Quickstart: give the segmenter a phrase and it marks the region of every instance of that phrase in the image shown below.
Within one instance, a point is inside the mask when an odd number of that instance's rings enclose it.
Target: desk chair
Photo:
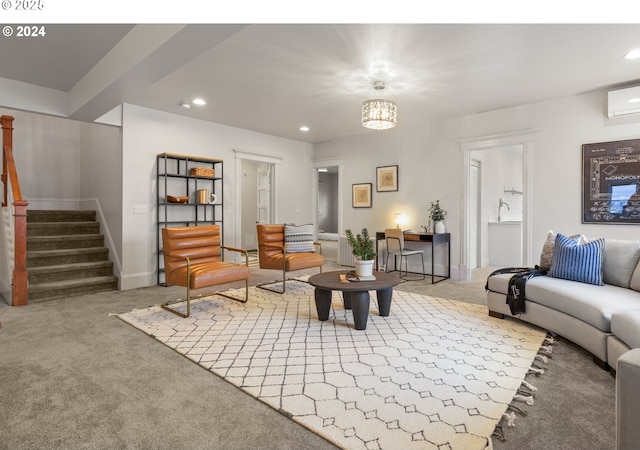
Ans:
[[[316,242],[311,243],[312,247],[318,248],[318,253],[310,252],[301,252],[289,253],[286,251],[285,238],[285,225],[275,225],[257,224],[257,232],[259,255],[259,265],[260,269],[282,270],[282,291],[272,288],[267,287],[270,283],[261,283],[256,287],[282,294],[286,291],[286,272],[315,267],[319,267],[321,273],[324,260],[321,254],[321,248],[320,244]]]
[[[179,312],[165,304],[161,305],[162,308],[184,318],[189,317],[190,311],[191,289],[195,289],[244,280],[245,284],[245,299],[238,298],[219,292],[212,293],[244,303],[247,301],[249,289],[248,282],[250,271],[248,267],[247,251],[230,247],[220,246],[220,232],[218,224],[210,226],[163,228],[162,233],[165,275],[166,284],[186,287],[187,300],[186,313]],[[245,257],[245,265],[222,261],[222,253],[223,249],[243,253]]]
[[[386,256],[385,265],[388,271],[389,256],[394,255],[394,261],[397,256],[400,256],[400,278],[406,281],[416,281],[420,278],[408,278],[408,256],[416,255],[420,255],[422,262],[422,280],[426,279],[424,264],[424,259],[423,250],[413,250],[405,247],[404,242],[404,236],[402,230],[398,228],[394,228],[390,229],[385,229],[386,251]],[[402,275],[402,261],[403,257],[405,261],[405,276]]]

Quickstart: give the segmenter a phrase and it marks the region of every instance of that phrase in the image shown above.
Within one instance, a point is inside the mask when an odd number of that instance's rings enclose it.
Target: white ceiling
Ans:
[[[315,143],[361,133],[376,133],[360,126],[360,110],[363,100],[379,95],[370,87],[373,80],[384,79],[388,87],[382,96],[398,103],[398,127],[418,126],[424,121],[472,114],[601,89],[640,84],[640,60],[627,61],[623,57],[628,50],[640,47],[640,25],[630,24],[526,24],[394,25],[290,24],[230,25],[48,25],[46,39],[0,39],[0,77],[69,92],[69,117],[81,120],[93,120],[124,102],[293,139]],[[207,106],[185,109],[178,105],[197,96],[207,99]],[[304,124],[311,129],[305,133],[298,129]]]

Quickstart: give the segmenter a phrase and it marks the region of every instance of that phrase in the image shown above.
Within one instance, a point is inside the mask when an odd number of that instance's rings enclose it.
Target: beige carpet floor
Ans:
[[[1,307],[0,313],[0,449],[331,449],[333,445],[165,346],[111,315],[146,307],[183,296],[182,288],[154,286],[126,291],[113,291],[34,303],[21,307]],[[523,406],[528,416],[518,417],[515,428],[505,428],[506,441],[494,440],[494,448],[528,450],[540,449],[615,448],[615,380],[609,373],[598,368],[584,350],[560,338],[545,374],[532,380],[538,389],[534,406]],[[401,283],[396,289],[484,305],[484,273],[478,272],[469,283],[449,280],[433,285],[423,282]],[[252,283],[277,279],[279,273],[252,268]],[[326,245],[327,271],[337,268],[331,260]]]

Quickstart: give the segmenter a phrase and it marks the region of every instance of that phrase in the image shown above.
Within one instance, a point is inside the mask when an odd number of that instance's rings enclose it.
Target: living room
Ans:
[[[26,86],[22,80],[0,80],[2,114],[14,116],[14,152],[23,193],[33,209],[100,209],[123,295],[156,284],[156,155],[163,152],[180,153],[225,160],[225,244],[240,246],[239,190],[241,160],[268,162],[276,167],[274,217],[276,223],[315,223],[316,217],[317,169],[326,165],[339,166],[341,188],[339,230],[367,228],[378,231],[395,226],[395,214],[400,212],[409,219],[405,227],[416,230],[428,223],[428,204],[438,200],[447,212],[446,229],[451,235],[451,279],[462,281],[471,279],[474,266],[469,257],[470,220],[469,216],[468,169],[473,150],[522,145],[524,149],[523,176],[525,193],[523,255],[522,264],[535,265],[549,230],[595,238],[637,239],[637,228],[633,225],[582,223],[582,145],[638,138],[640,131],[639,117],[608,118],[608,91],[634,83],[634,76],[568,95],[567,85],[554,96],[492,109],[425,121],[402,112],[402,104],[398,99],[398,125],[392,130],[346,135],[322,141],[299,140],[125,102],[116,107],[117,118],[102,118],[103,124],[70,119],[46,109],[47,101],[31,102],[42,93],[41,87]],[[376,192],[376,167],[398,166],[398,191]],[[372,183],[371,208],[353,208],[351,186],[360,183]],[[609,49],[619,59],[639,43],[630,41],[623,47]],[[361,100],[357,100],[351,110],[359,127]],[[625,25],[621,34],[637,34],[637,26]],[[523,80],[522,85],[532,88],[545,80]],[[637,72],[638,61],[629,60],[629,72]],[[583,38],[582,32],[576,29],[575,42]],[[605,64],[589,62],[590,69]],[[602,37],[607,27],[597,30]]]

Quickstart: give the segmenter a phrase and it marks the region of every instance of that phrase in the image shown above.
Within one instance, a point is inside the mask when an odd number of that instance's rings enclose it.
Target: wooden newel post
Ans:
[[[19,306],[28,304],[28,274],[26,264],[26,246],[27,224],[27,210],[28,202],[23,200],[14,202],[14,239],[14,253],[15,261],[12,284],[12,306]]]

